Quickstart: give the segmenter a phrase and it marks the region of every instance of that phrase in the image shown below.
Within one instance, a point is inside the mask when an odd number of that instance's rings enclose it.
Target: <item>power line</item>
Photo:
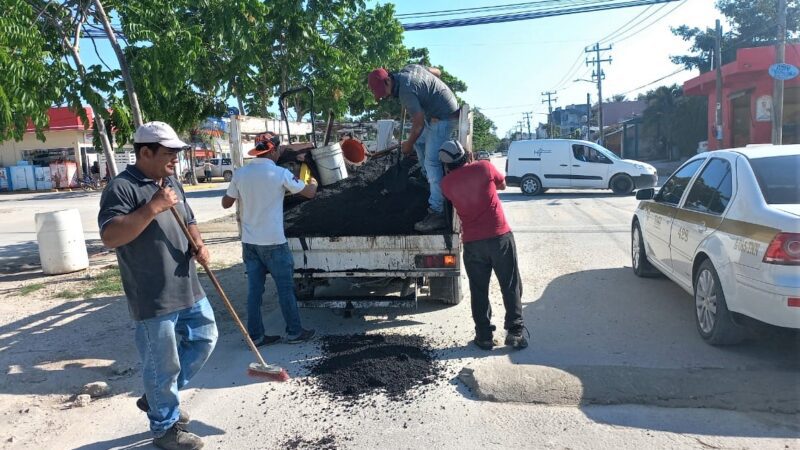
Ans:
[[[459,19],[449,19],[437,21],[411,23],[403,24],[404,31],[447,28],[497,23],[517,21],[573,14],[617,9],[629,7],[640,6],[672,2],[678,0],[631,0],[620,2],[598,2],[586,6],[566,8],[558,7],[540,11],[475,17]]]
[[[683,0],[683,1],[659,17],[649,24],[627,36],[616,39],[611,42],[617,44],[624,41],[629,39],[634,36],[642,32],[653,25],[657,23],[670,14],[685,4],[688,0]],[[667,5],[664,5],[656,11],[655,10],[654,14],[662,9]]]
[[[651,9],[652,9],[654,5],[649,5],[633,18],[629,21],[623,25],[602,38],[598,39],[597,42],[603,43],[609,38],[613,36],[628,26],[635,21],[641,16]]]
[[[430,17],[434,17],[448,15],[462,15],[485,12],[509,10],[519,9],[522,10],[529,9],[533,7],[542,6],[549,4],[554,4],[563,3],[563,1],[557,0],[544,0],[546,1],[529,2],[501,5],[477,7],[434,11],[411,13],[398,14],[394,16],[399,19]]]

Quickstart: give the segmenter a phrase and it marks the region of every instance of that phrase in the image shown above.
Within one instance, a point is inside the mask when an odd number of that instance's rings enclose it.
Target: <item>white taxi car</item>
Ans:
[[[800,328],[800,145],[771,146],[767,145],[703,153],[690,159],[671,176],[657,193],[652,189],[638,190],[637,199],[641,200],[632,222],[632,267],[637,276],[647,276],[661,272],[694,296],[696,326],[702,338],[712,345],[734,344],[746,337],[744,316],[779,327]]]

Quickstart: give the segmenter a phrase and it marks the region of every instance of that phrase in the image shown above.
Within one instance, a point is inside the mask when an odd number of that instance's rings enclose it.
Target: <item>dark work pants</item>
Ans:
[[[481,340],[491,339],[494,328],[491,324],[491,317],[492,311],[489,299],[489,284],[493,269],[499,282],[506,311],[504,325],[505,330],[517,332],[523,324],[521,299],[522,293],[522,284],[518,268],[514,235],[510,232],[503,235],[488,239],[465,243],[463,256],[470,287],[472,313],[476,328],[476,337]]]

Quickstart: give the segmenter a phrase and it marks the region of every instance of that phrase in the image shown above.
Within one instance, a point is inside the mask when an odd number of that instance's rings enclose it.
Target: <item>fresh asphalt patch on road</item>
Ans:
[[[727,410],[796,414],[800,412],[800,391],[796,372],[771,370],[734,370],[715,368],[670,369],[621,366],[568,366],[559,368],[539,365],[495,364],[476,364],[465,367],[458,376],[478,399],[497,402],[529,403],[556,406],[613,405],[632,404],[679,408],[709,408]]]

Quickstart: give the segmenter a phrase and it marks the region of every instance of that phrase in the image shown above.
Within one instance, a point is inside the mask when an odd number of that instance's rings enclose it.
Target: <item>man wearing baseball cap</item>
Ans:
[[[313,179],[307,184],[295,177],[292,172],[275,164],[280,157],[279,138],[271,133],[265,133],[256,137],[256,147],[247,153],[254,158],[244,167],[235,172],[222,202],[223,208],[230,208],[236,201],[240,202],[243,259],[248,279],[247,327],[249,335],[257,346],[269,345],[280,340],[280,336],[265,334],[261,310],[267,271],[271,275],[276,285],[279,305],[286,325],[287,343],[299,343],[310,340],[315,334],[314,329],[304,329],[301,324],[299,309],[294,291],[293,258],[284,233],[283,212],[284,195],[286,191],[312,199],[316,194],[317,182]]]
[[[522,284],[518,268],[517,255],[514,238],[506,219],[497,192],[506,188],[504,176],[488,161],[484,160],[469,163],[466,153],[459,142],[453,140],[444,142],[438,153],[447,173],[441,183],[443,194],[454,205],[462,225],[463,259],[470,287],[472,313],[476,331],[475,345],[488,351],[496,345],[493,336],[494,327],[491,323],[491,306],[489,300],[489,284],[492,272],[496,274],[502,293],[505,309],[504,327],[507,331],[505,345],[520,349],[527,347],[528,343],[522,332],[527,330],[524,325],[521,302]]]
[[[109,183],[101,197],[98,221],[102,243],[116,251],[123,286],[131,315],[135,323],[135,341],[141,357],[144,394],[135,404],[148,415],[155,446],[164,449],[200,449],[203,445],[201,438],[187,430],[189,416],[180,407],[179,392],[204,365],[215,346],[218,333],[212,308],[199,282],[193,258],[204,263],[209,263],[209,254],[200,235],[193,212],[187,203],[184,191],[175,174],[178,153],[187,146],[167,123],[149,122],[139,126],[134,135],[135,165],[130,165]],[[196,255],[170,210],[174,206],[200,248]]]
[[[421,221],[415,224],[415,230],[422,232],[430,232],[446,228],[447,224],[444,214],[444,204],[440,184],[443,174],[438,152],[443,142],[453,137],[458,128],[458,115],[459,109],[455,95],[441,79],[441,73],[439,69],[414,64],[406,66],[398,72],[389,72],[382,68],[375,69],[368,75],[368,84],[376,100],[391,97],[398,98],[401,104],[408,112],[412,120],[412,127],[406,141],[402,142],[402,153],[409,156],[415,150],[427,178],[430,190],[428,215]]]

